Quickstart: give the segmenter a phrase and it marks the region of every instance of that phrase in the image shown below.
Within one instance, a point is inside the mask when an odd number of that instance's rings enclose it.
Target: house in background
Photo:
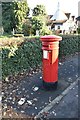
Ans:
[[[79,15],[76,19],[78,22],[78,27],[80,27],[80,17]]]
[[[55,31],[63,34],[76,33],[77,29],[77,22],[75,16],[71,16],[71,13],[67,13],[63,12],[60,8],[60,4],[58,2],[58,6],[56,11],[54,15],[50,15],[50,20],[47,21],[49,21],[48,26],[48,28]]]
[[[78,22],[78,27],[80,27],[80,0],[78,3],[78,17],[76,19]]]

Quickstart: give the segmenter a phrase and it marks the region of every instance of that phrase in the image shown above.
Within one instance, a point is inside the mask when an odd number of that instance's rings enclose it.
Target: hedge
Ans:
[[[15,75],[22,72],[29,71],[29,70],[39,68],[37,67],[41,66],[42,58],[41,41],[38,39],[40,38],[32,39],[31,38],[27,40],[27,37],[21,46],[17,47],[18,46],[12,46],[9,48],[10,47],[6,48],[8,47],[2,49],[2,73],[3,79],[8,76],[11,75]],[[61,58],[63,56],[69,55],[80,51],[80,47],[79,49],[78,46],[80,43],[80,36],[63,36],[62,35],[63,39],[60,43],[59,57]]]
[[[59,52],[59,57],[60,57],[73,54],[76,52],[79,52],[80,50],[79,43],[80,45],[80,36],[78,35],[68,35],[66,36],[62,36],[63,39],[62,40],[60,43],[60,45],[59,49],[60,47]]]
[[[18,74],[19,72],[23,72],[28,71],[33,68],[36,69],[41,63],[41,45],[39,40],[34,40],[36,41],[26,41],[19,47],[18,48],[15,52],[15,53],[9,49],[6,48],[5,50],[3,47],[2,52],[2,74],[3,78],[9,75],[14,74]],[[12,49],[15,47],[10,48]]]

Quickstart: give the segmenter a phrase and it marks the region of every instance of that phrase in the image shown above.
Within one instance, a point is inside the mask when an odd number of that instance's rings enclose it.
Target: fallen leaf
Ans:
[[[21,89],[24,91],[25,89],[26,88]]]
[[[36,98],[32,99],[35,101],[38,101],[38,99]]]
[[[60,61],[59,64],[59,65],[63,65]]]
[[[34,108],[37,109],[37,107]]]
[[[42,77],[39,78],[42,79]]]
[[[2,100],[2,96],[0,96],[0,103]]]
[[[12,114],[9,114],[9,117],[12,117]]]
[[[54,116],[56,116],[56,113],[54,113]]]
[[[25,101],[25,98],[21,98],[19,102],[18,103],[19,105],[23,105]]]
[[[33,105],[32,104],[31,100],[27,100],[27,102],[29,105]]]
[[[7,76],[5,79],[6,82],[9,82],[9,80]]]
[[[12,97],[8,98],[11,100],[12,100]]]
[[[3,112],[4,117],[6,114],[6,112]]]
[[[24,111],[21,111],[21,113],[24,113]]]
[[[38,89],[40,88],[37,87],[33,88],[34,93],[36,91],[38,91]]]
[[[78,97],[78,95],[75,96]]]
[[[51,102],[51,97],[49,97],[49,102]]]

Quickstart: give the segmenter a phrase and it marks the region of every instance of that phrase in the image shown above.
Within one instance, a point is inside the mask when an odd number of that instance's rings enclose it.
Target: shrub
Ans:
[[[32,30],[34,35],[36,35],[36,30],[41,30],[43,26],[44,22],[42,19],[42,16],[33,16],[32,21]]]
[[[15,45],[19,46],[24,42],[24,38],[23,37],[15,38],[17,37],[13,38],[15,37],[9,38],[5,38],[7,37],[3,38],[0,38],[0,45],[1,49],[3,47],[10,47]]]
[[[8,49],[10,48],[4,49],[6,48],[3,48],[2,53],[2,62],[3,60],[2,65],[3,67],[2,72],[3,70],[2,74],[3,78],[4,78],[9,75],[14,75],[19,73],[22,72],[28,71],[32,68],[36,69],[41,63],[41,42],[39,40],[33,41],[29,41],[31,40],[27,41],[27,39],[19,48],[18,46],[18,50],[17,48],[14,55],[13,53],[13,55],[9,57],[9,55],[11,51],[12,50],[9,50],[13,48]]]
[[[48,35],[52,34],[52,31],[47,28],[49,27],[45,26],[41,29],[40,34],[43,35]]]
[[[80,33],[80,27],[77,29],[78,33],[79,35]]]
[[[14,34],[14,37],[24,37],[24,35],[22,34]]]
[[[71,35],[72,36],[68,35],[70,36],[62,36],[63,39],[60,43],[60,50],[59,54],[60,52],[59,57],[60,57],[73,54],[76,52],[79,52],[80,50],[79,46],[80,42],[79,40],[80,36],[73,35],[75,36]]]
[[[32,34],[32,25],[30,20],[29,19],[25,19],[27,20],[24,22],[22,29],[23,27],[23,32],[25,36],[28,36]]]

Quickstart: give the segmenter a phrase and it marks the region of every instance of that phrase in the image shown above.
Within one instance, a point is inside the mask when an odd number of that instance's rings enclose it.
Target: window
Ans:
[[[60,29],[60,26],[58,26],[58,29]]]

